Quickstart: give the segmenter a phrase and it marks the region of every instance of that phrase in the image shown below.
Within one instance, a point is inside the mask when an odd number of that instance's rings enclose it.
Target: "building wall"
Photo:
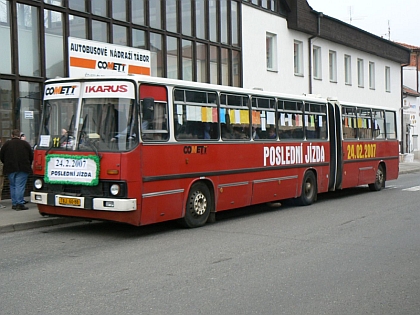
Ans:
[[[404,107],[410,107],[403,111],[404,117],[404,122],[406,134],[408,134],[407,125],[412,125],[410,132],[410,141],[405,141],[408,139],[404,139],[406,144],[407,149],[415,151],[420,151],[420,140],[418,136],[420,135],[420,98],[418,97],[408,95],[404,98],[403,103]],[[403,74],[403,79],[404,85],[416,91],[417,91],[417,80],[418,80],[417,76],[419,75],[415,65],[404,67]],[[420,156],[416,156],[416,158],[420,158]],[[410,150],[406,150],[407,153]]]
[[[243,85],[247,88],[261,88],[268,91],[272,91],[295,94],[310,93],[309,74],[309,34],[288,29],[286,18],[254,9],[246,5],[242,6],[243,21],[242,25],[243,33]],[[319,94],[323,97],[333,96],[343,101],[385,106],[391,108],[399,108],[401,104],[401,68],[399,63],[392,61],[329,41],[316,37],[312,39],[312,45],[321,47],[322,80],[312,78],[312,94]],[[266,45],[265,40],[267,32],[277,36],[277,71],[267,71],[266,60]],[[303,43],[303,76],[295,76],[294,71],[294,43],[295,39]],[[337,51],[337,83],[332,83],[329,79],[329,50]],[[344,54],[351,56],[351,71],[352,81],[351,85],[346,85],[344,77]],[[358,71],[357,58],[364,60],[364,87],[358,87]],[[375,89],[369,89],[369,62],[375,62]],[[385,90],[385,67],[390,67],[390,93]],[[258,23],[251,23],[247,21],[258,21]]]

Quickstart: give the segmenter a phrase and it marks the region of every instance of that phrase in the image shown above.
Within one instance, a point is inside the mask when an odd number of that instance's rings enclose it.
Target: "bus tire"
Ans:
[[[185,216],[183,217],[181,222],[184,227],[190,228],[194,228],[203,226],[207,221],[211,212],[213,204],[212,198],[208,186],[201,182],[199,182],[192,185],[189,193],[185,211]]]
[[[371,184],[368,185],[370,190],[373,191],[380,191],[384,186],[385,188],[385,174],[384,170],[383,165],[379,165],[377,171],[376,170],[376,175],[375,182]]]
[[[313,204],[316,201],[317,197],[317,183],[315,174],[311,171],[307,171],[304,176],[302,184],[302,189],[301,196],[295,199],[295,201],[296,205],[301,206],[305,206]]]

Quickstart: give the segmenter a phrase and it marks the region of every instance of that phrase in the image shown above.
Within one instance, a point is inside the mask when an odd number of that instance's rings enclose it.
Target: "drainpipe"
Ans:
[[[312,79],[313,75],[312,60],[312,40],[315,38],[320,36],[321,31],[320,26],[322,16],[323,18],[323,13],[321,12],[317,12],[317,31],[316,35],[314,35],[308,38],[308,46],[309,54],[308,52],[309,63],[308,61],[309,69],[309,94],[313,94],[313,88]]]

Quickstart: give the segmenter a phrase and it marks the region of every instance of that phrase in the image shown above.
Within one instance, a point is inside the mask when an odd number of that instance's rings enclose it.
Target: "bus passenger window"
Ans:
[[[385,114],[383,110],[376,110],[374,109],[372,115],[373,113],[373,120],[374,138],[377,139],[385,139],[386,136],[385,131]]]
[[[386,111],[385,117],[386,121],[386,138],[389,139],[397,139],[396,126],[396,113],[392,111]]]
[[[252,128],[251,133],[252,139],[257,140],[261,140],[270,139],[270,127],[273,129],[271,133],[271,139],[277,139],[277,131],[275,125],[275,108],[276,102],[274,98],[269,98],[257,96],[252,96],[251,102],[252,106],[251,119],[252,117]]]
[[[245,95],[221,94],[221,106],[219,115],[220,117],[222,136],[222,140],[227,140],[236,139],[241,140],[245,139],[249,140],[251,135],[250,128],[250,119],[249,115],[250,113],[248,105],[249,97]]]
[[[167,115],[167,104],[163,102],[159,102],[154,100],[150,98],[146,98],[141,102],[142,106],[142,122],[141,120],[142,136],[143,140],[147,141],[160,140],[167,140],[169,136],[168,132]]]
[[[343,139],[356,139],[357,137],[357,126],[356,109],[355,107],[351,107],[343,106],[342,111],[342,125]]]
[[[305,114],[304,118],[306,138],[310,140],[315,139],[323,140],[327,139],[327,132],[326,109],[326,103],[305,103]]]
[[[144,84],[140,84],[140,102],[142,118],[141,123],[142,130],[141,131],[143,141],[165,141],[169,138],[168,125],[168,118],[167,89],[163,86]]]
[[[359,138],[362,139],[371,139],[373,138],[372,131],[372,126],[371,109],[369,108],[358,108],[358,122]]]
[[[174,115],[175,137],[176,140],[215,140],[219,138],[218,127],[218,120],[216,102],[216,93],[212,92],[176,89],[174,90]]]

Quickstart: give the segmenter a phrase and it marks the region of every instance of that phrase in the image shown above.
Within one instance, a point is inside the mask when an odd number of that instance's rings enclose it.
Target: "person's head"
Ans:
[[[26,137],[24,133],[21,133],[20,136],[21,141],[22,140],[26,140]]]
[[[19,129],[13,129],[12,132],[12,138],[20,138],[21,133]]]

